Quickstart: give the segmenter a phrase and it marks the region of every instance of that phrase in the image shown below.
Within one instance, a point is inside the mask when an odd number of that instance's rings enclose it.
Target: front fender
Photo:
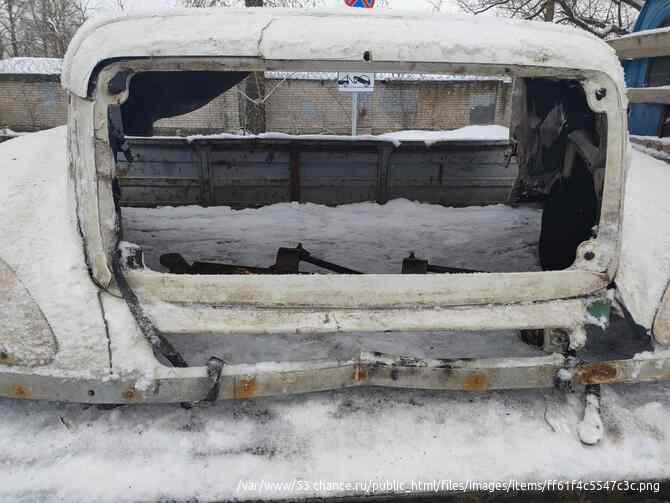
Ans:
[[[48,324],[56,340],[47,344],[54,353],[46,357],[30,351],[19,358],[13,355],[14,365],[51,363],[41,368],[76,369],[86,368],[109,373],[110,363],[106,329],[98,296],[99,290],[93,283],[84,257],[82,237],[79,233],[75,216],[75,203],[72,186],[68,182],[66,156],[66,127],[26,135],[0,145],[0,170],[2,174],[0,185],[0,258],[6,283],[0,294],[0,301],[10,305],[6,313],[13,313],[12,321],[17,322],[22,312],[34,320],[18,329],[14,337],[7,331],[0,330],[0,343],[9,347],[9,339],[18,338],[26,343],[21,350],[15,344],[11,353],[16,355],[34,345],[33,337],[49,341],[44,332],[38,336],[35,330]],[[10,366],[10,352],[6,351],[7,357],[0,366]]]

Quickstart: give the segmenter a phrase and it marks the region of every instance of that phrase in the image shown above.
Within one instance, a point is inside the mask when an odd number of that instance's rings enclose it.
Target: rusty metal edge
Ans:
[[[220,380],[217,400],[246,399],[335,390],[361,386],[432,390],[483,392],[506,389],[537,389],[554,387],[560,374],[574,385],[649,382],[670,380],[670,352],[658,352],[631,359],[581,364],[567,368],[569,360],[558,354],[543,357],[460,360],[422,360],[384,355],[377,353],[364,353],[349,361],[320,361],[285,364],[228,365],[224,367]],[[0,369],[0,396],[13,398],[99,404],[200,402],[209,396],[213,385],[205,367],[183,369],[163,368],[157,370],[154,378],[115,375],[92,378],[82,373],[40,370]]]

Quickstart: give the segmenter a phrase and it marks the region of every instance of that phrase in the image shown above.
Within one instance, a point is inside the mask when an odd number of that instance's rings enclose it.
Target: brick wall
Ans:
[[[508,125],[511,85],[506,81],[381,81],[376,83],[374,93],[359,95],[359,134],[376,134],[405,129],[424,129],[443,130],[454,129],[477,123],[476,119],[483,119],[478,123]],[[267,130],[303,134],[319,133],[334,134],[349,134],[351,129],[351,98],[349,94],[338,92],[335,80],[288,80],[280,86],[267,103]],[[473,107],[482,111],[478,114],[473,114]]]
[[[16,131],[36,131],[64,125],[67,121],[67,95],[61,86],[59,75],[0,74],[0,128],[7,127]],[[208,133],[222,131],[236,131],[240,129],[239,110],[239,101],[236,92],[229,91],[200,109],[185,115],[161,120],[156,123],[156,134],[187,134]]]
[[[207,134],[221,132],[236,132],[240,130],[240,102],[237,90],[233,88],[210,102],[204,107],[184,115],[158,120],[154,126],[154,135],[172,135]]]
[[[45,75],[20,75],[0,74],[0,128],[4,126],[17,131],[33,131],[50,128],[66,124],[67,104],[67,96],[60,84],[59,76]]]
[[[359,108],[359,134],[376,134],[406,129],[453,129],[479,122],[509,125],[511,98],[511,83],[502,81],[377,81],[374,94],[360,95]],[[286,80],[274,92],[266,104],[267,130],[297,134],[349,134],[351,129],[351,96],[338,91],[335,80]],[[6,126],[17,131],[31,131],[58,126],[66,123],[67,98],[59,83],[58,76],[5,75],[0,75],[0,127]],[[244,121],[239,111],[244,108],[243,99],[236,89],[232,89],[199,110],[181,116],[157,121],[155,133],[165,135],[239,131]],[[267,89],[272,89],[279,81],[269,79]]]

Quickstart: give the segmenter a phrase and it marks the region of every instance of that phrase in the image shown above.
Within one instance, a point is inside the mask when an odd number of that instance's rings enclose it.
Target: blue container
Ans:
[[[659,136],[665,113],[665,105],[648,104],[635,104],[630,106],[629,123],[630,134],[650,136]],[[647,0],[639,15],[634,28],[635,32],[652,29],[670,25],[670,0]],[[624,65],[627,87],[648,87],[649,59],[628,60]]]

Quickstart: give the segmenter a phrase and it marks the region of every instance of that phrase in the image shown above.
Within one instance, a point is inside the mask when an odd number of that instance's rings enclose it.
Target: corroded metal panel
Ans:
[[[634,359],[572,364],[564,356],[557,354],[541,357],[460,360],[439,359],[430,360],[364,352],[347,361],[318,360],[309,362],[224,365],[219,375],[212,376],[207,367],[179,369],[165,367],[156,371],[152,377],[124,375],[114,375],[101,379],[92,378],[84,372],[32,373],[10,372],[0,369],[0,396],[23,399],[38,399],[88,403],[150,403],[195,402],[214,399],[248,399],[332,390],[362,386],[479,392],[502,389],[552,388],[559,383],[563,385],[606,384],[670,380],[670,353],[662,352]]]
[[[370,201],[385,202],[394,197],[448,205],[493,204],[506,202],[516,179],[516,163],[510,162],[511,143],[503,141],[444,142],[430,146],[418,141],[395,144],[381,140],[337,140],[293,139],[289,140],[217,139],[133,138],[130,142],[133,155],[133,163],[120,159],[118,171],[122,189],[122,204],[132,206],[177,205],[222,205],[238,208],[263,206],[281,202],[296,201],[332,205]]]

